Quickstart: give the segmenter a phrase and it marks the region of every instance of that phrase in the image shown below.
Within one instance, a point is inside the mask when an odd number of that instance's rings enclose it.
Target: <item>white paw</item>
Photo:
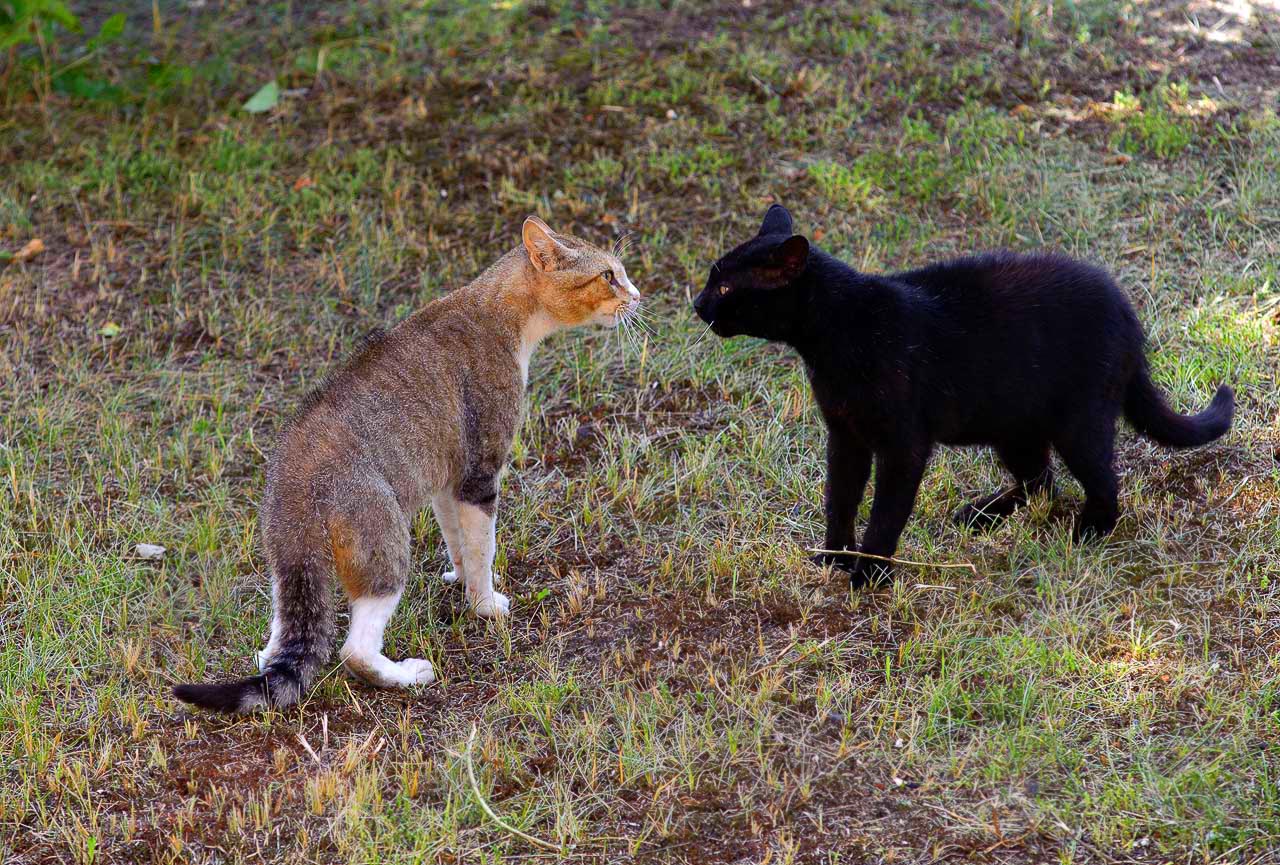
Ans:
[[[256,660],[258,669],[260,673],[264,671],[267,665],[270,661],[270,656],[267,649],[264,650],[256,653]]]
[[[457,582],[459,578],[456,570],[452,570],[442,573],[441,578],[442,582],[449,584],[453,584]]]
[[[429,684],[435,680],[435,675],[431,662],[425,659],[410,658],[399,662],[395,665],[398,669],[401,686],[406,687],[422,684]]]
[[[472,602],[472,608],[476,615],[482,618],[503,618],[508,616],[510,612],[510,601],[508,597],[501,593],[493,591],[486,595]]]

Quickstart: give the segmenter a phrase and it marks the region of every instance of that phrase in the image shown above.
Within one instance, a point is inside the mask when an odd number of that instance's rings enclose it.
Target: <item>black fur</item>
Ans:
[[[767,212],[759,235],[719,259],[694,307],[721,338],[742,334],[788,343],[801,355],[828,429],[825,550],[851,550],[892,557],[935,444],[992,445],[1015,479],[1015,487],[966,505],[956,516],[967,525],[989,523],[1012,512],[1033,494],[1052,491],[1051,446],[1084,488],[1087,498],[1076,525],[1077,536],[1109,534],[1117,520],[1117,480],[1112,464],[1116,421],[1121,412],[1138,431],[1167,446],[1188,447],[1204,444],[1228,431],[1235,402],[1230,387],[1220,386],[1208,410],[1189,417],[1174,413],[1149,378],[1141,326],[1128,300],[1104,270],[1059,255],[996,253],[962,258],[907,272],[885,275],[861,274],[793,234],[790,214],[777,204]],[[855,586],[885,579],[890,569],[875,560],[849,556],[818,556],[818,561],[848,570]],[[873,506],[861,548],[855,545],[854,521],[875,458],[876,468]]]

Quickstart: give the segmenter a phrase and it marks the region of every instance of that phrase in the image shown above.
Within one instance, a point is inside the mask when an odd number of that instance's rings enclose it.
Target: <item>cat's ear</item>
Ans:
[[[793,227],[792,217],[788,210],[780,204],[772,204],[765,215],[759,232],[759,236],[775,234],[791,234]]]
[[[779,267],[785,280],[789,282],[799,276],[806,269],[810,249],[808,239],[801,235],[793,235],[781,243],[775,248],[773,256]]]
[[[525,221],[522,228],[522,240],[532,264],[538,271],[545,272],[557,270],[573,257],[570,249],[558,241],[549,227],[540,218],[530,215]]]

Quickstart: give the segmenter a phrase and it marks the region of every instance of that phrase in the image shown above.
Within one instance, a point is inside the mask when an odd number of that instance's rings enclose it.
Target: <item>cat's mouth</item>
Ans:
[[[629,322],[637,314],[640,303],[639,299],[632,299],[618,306],[611,312],[600,313],[597,317],[596,321],[603,326],[612,327]]]
[[[708,326],[712,333],[720,337],[729,337],[735,335],[730,333],[727,325],[721,320],[714,319],[710,321]]]

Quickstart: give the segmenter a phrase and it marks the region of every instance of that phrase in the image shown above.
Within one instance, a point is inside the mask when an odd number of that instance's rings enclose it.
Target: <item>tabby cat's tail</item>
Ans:
[[[1161,393],[1151,381],[1147,367],[1144,363],[1130,380],[1125,394],[1124,415],[1137,431],[1163,445],[1181,448],[1203,445],[1223,435],[1230,427],[1234,413],[1234,394],[1231,388],[1225,385],[1219,387],[1209,407],[1200,413],[1192,415],[1180,415],[1172,410]]]
[[[181,684],[174,687],[173,693],[179,699],[204,709],[221,712],[241,712],[264,706],[283,707],[297,703],[328,659],[334,631],[329,582],[331,567],[311,561],[280,569],[275,576],[272,634],[265,654],[269,655],[261,674],[232,682],[216,684]]]

